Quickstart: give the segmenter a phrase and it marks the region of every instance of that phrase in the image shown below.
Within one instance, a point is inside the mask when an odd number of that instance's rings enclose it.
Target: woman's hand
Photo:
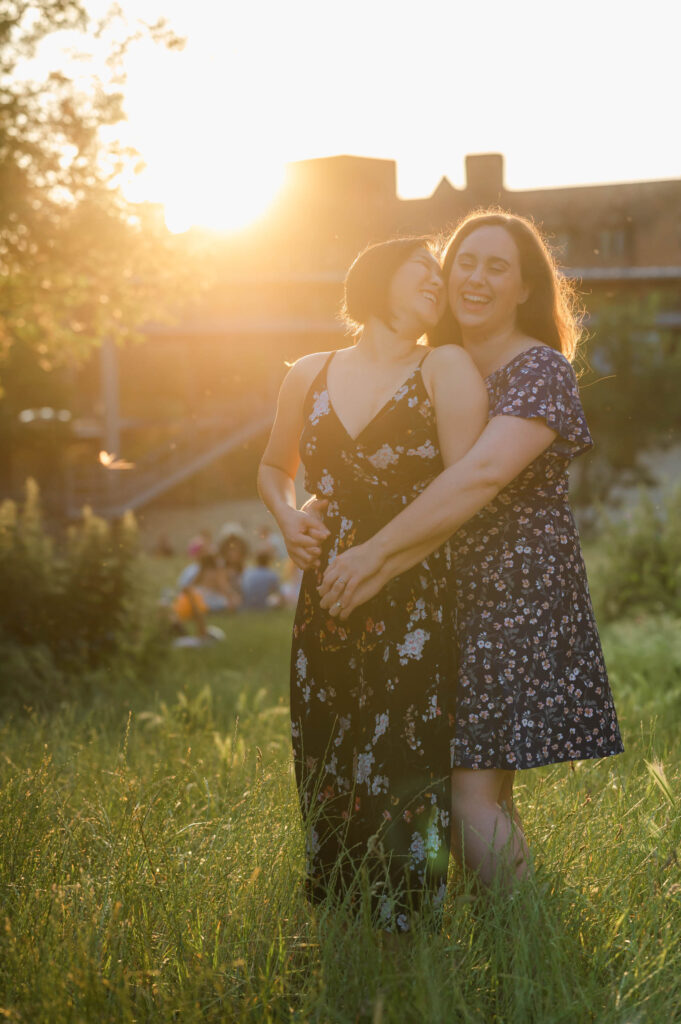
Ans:
[[[383,559],[369,541],[351,548],[338,555],[326,569],[319,590],[322,608],[328,610],[330,614],[345,620],[355,608],[364,603],[380,591],[390,577],[383,572],[384,566]]]
[[[320,564],[321,544],[330,535],[328,530],[319,517],[302,510],[290,509],[285,515],[280,517],[279,523],[289,556],[298,568],[305,570]]]
[[[319,522],[324,523],[324,516],[328,506],[328,499],[320,499],[313,495],[302,506],[301,511],[306,513],[316,518]]]

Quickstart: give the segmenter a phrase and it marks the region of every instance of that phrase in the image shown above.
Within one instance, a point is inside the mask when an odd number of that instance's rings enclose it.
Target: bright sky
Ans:
[[[126,140],[138,148],[148,168],[125,186],[131,198],[164,202],[169,226],[176,231],[198,222],[213,227],[236,227],[261,213],[281,183],[286,162],[344,153],[396,160],[399,192],[403,197],[428,196],[445,174],[455,186],[463,184],[466,153],[499,151],[505,155],[507,186],[517,189],[594,182],[681,177],[681,144],[679,134],[681,4],[676,0],[576,0],[560,3],[549,0],[419,0],[136,0],[121,0],[123,8],[151,21],[161,13],[188,42],[183,53],[169,53],[149,43],[138,44],[129,55]]]

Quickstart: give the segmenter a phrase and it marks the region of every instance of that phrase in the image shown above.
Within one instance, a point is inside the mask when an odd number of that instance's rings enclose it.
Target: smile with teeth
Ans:
[[[468,293],[463,293],[463,299],[467,302],[472,302],[478,304],[486,304],[490,301],[489,298],[478,294]]]
[[[422,291],[421,294],[435,305],[437,302],[437,297],[434,293],[427,291]]]

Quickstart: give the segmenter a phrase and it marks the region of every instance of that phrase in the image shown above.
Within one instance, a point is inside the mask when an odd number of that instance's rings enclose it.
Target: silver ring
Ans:
[[[331,607],[332,607],[332,609],[337,607],[342,610],[342,604],[340,601],[336,601]]]
[[[337,582],[343,584],[344,586],[348,583],[347,582],[344,577],[339,577]]]

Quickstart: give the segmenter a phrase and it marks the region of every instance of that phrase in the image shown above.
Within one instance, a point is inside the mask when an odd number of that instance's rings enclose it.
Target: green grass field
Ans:
[[[302,839],[289,754],[287,693],[290,612],[260,616],[240,616],[227,621],[227,642],[205,650],[174,651],[154,679],[107,679],[98,693],[56,708],[48,717],[19,711],[0,723],[1,843],[0,1019],[16,1022],[213,1022],[224,1021],[405,1022],[667,1024],[681,1019],[681,634],[678,621],[659,619],[619,624],[604,631],[604,643],[628,752],[605,762],[551,767],[520,776],[516,790],[536,863],[534,875],[511,899],[500,894],[479,897],[453,867],[442,934],[417,934],[392,946],[363,921],[309,912],[301,891]]]

